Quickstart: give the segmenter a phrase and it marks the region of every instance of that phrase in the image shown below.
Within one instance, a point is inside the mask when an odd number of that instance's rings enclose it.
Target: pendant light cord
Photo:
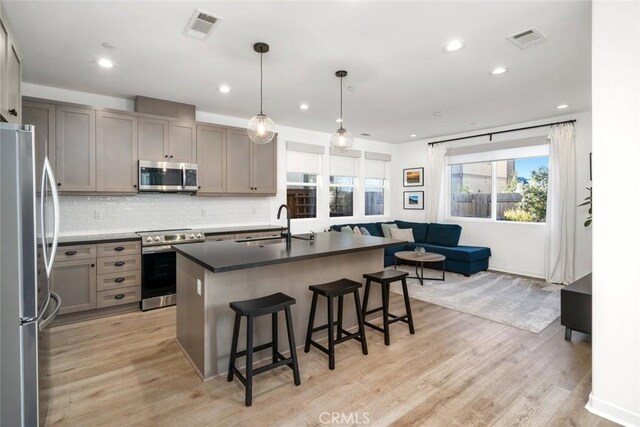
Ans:
[[[263,112],[263,53],[261,53],[260,56],[260,113],[262,116]]]
[[[343,118],[343,77],[340,77],[340,129],[343,129],[343,123],[344,125]]]

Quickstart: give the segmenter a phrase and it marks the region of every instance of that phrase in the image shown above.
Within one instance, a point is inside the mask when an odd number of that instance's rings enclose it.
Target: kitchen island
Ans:
[[[334,232],[316,234],[313,241],[293,237],[290,248],[282,238],[244,242],[224,241],[175,246],[177,254],[177,342],[201,378],[205,380],[226,372],[228,365],[234,316],[229,306],[230,302],[255,298],[281,291],[297,300],[292,309],[296,346],[304,344],[311,299],[310,285],[346,278],[362,282],[362,274],[383,270],[383,248],[406,243],[398,240]],[[256,318],[253,342],[257,345],[271,341],[271,316]],[[355,310],[352,302],[347,298],[344,305],[344,324],[347,329],[356,324]],[[326,323],[326,307],[321,300],[316,317],[316,326]],[[279,334],[281,351],[287,352],[286,332],[283,328]],[[380,292],[372,292],[370,306],[380,305]],[[243,320],[239,342],[244,343],[245,324]],[[260,360],[262,355],[258,353],[254,360]],[[279,323],[284,329],[284,322]]]

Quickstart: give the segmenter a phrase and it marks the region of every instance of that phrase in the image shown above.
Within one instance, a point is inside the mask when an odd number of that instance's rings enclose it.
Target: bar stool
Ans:
[[[398,321],[404,322],[408,324],[410,333],[415,334],[414,324],[413,322],[406,280],[408,273],[397,270],[386,270],[378,272],[362,275],[366,280],[365,290],[363,304],[363,318],[364,324],[376,330],[384,333],[384,341],[386,346],[390,345],[389,332],[389,325]],[[399,316],[389,313],[389,301],[390,283],[401,280],[406,312],[404,316]],[[379,283],[381,285],[382,299],[382,306],[368,311],[367,308],[371,282]],[[366,316],[379,311],[383,310],[383,329],[366,321]]]
[[[232,382],[234,374],[245,387],[245,406],[252,406],[252,396],[253,376],[284,365],[289,366],[293,371],[295,386],[301,385],[300,379],[290,306],[296,303],[295,299],[282,293],[276,293],[265,297],[242,301],[231,302],[230,306],[235,312],[235,318],[227,381]],[[255,317],[272,314],[272,341],[253,348],[253,327]],[[278,315],[279,311],[285,311],[285,316],[291,357],[285,358],[278,350]],[[253,353],[270,348],[272,349],[272,363],[258,368],[253,368]],[[237,347],[242,315],[247,318],[246,350],[238,352]],[[235,366],[236,358],[246,356],[246,379]]]
[[[308,286],[313,293],[312,305],[310,313],[304,352],[309,353],[311,344],[329,356],[329,369],[335,369],[335,345],[351,339],[361,342],[362,351],[364,355],[368,354],[362,314],[358,290],[362,287],[361,283],[344,278],[336,281],[323,284]],[[343,302],[344,296],[352,293],[354,296],[355,306],[358,325],[358,331],[354,333],[350,333],[342,328],[343,322]],[[319,326],[314,328],[315,315],[317,306],[318,294],[327,298],[328,320],[326,325]],[[313,333],[323,330],[328,328],[328,349],[322,346],[312,339]],[[333,298],[338,296],[338,320],[334,323],[333,310]],[[337,338],[334,338],[334,326],[337,325]]]

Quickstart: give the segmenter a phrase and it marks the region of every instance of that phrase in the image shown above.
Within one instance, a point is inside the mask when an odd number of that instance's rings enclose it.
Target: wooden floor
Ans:
[[[556,322],[538,335],[417,300],[412,300],[417,335],[410,335],[405,324],[391,325],[391,346],[384,347],[382,334],[368,329],[369,356],[362,356],[358,343],[351,341],[337,346],[336,371],[328,371],[326,356],[313,348],[308,355],[299,350],[302,385],[295,388],[290,370],[285,367],[255,377],[253,407],[244,408],[243,389],[237,380],[229,384],[224,377],[202,383],[175,343],[175,308],[133,313],[52,328],[47,345],[51,347],[51,376],[44,378],[50,403],[48,425],[112,426],[289,425],[319,425],[331,420],[331,413],[337,413],[342,424],[394,425],[465,426],[474,425],[587,426],[614,425],[584,410],[591,387],[591,345],[585,340],[563,341],[563,328]],[[401,296],[392,294],[392,311],[402,313]],[[299,345],[305,337],[296,337]]]

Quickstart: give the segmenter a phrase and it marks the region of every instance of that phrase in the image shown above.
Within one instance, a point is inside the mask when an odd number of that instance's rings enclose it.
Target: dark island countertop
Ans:
[[[217,273],[259,267],[269,265],[299,261],[315,258],[383,248],[400,245],[406,243],[405,241],[368,236],[359,236],[347,233],[330,232],[316,234],[314,242],[293,237],[291,248],[287,249],[285,241],[276,240],[264,240],[262,244],[258,241],[249,244],[242,242],[225,241],[219,242],[208,242],[185,245],[177,245],[173,247],[177,253],[182,255],[212,272]]]
[[[138,240],[140,240],[140,236],[133,232],[108,233],[100,234],[74,235],[66,235],[60,236],[58,242],[59,246],[64,246],[90,244],[111,243]],[[264,232],[280,230],[282,227],[271,225],[249,225],[245,226],[208,227],[193,227],[202,233],[203,231],[206,236],[213,235],[240,233]]]

